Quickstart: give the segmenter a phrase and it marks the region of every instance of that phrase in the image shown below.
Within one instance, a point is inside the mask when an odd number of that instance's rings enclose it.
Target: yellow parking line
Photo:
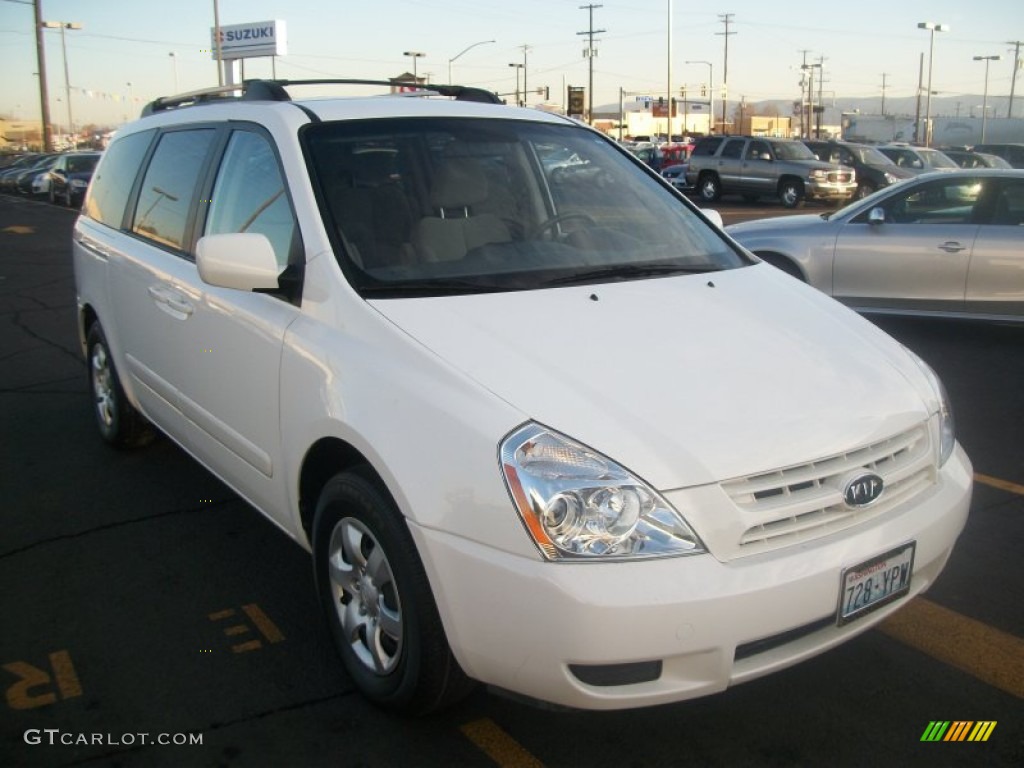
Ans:
[[[495,763],[503,768],[543,768],[543,764],[490,719],[481,719],[462,725],[460,729],[475,745],[489,756]]]
[[[923,598],[916,598],[878,627],[885,634],[1019,698],[1024,699],[1024,640],[948,609]]]
[[[1024,485],[1014,483],[989,476],[983,474],[975,473],[974,476],[975,481],[998,489],[1020,495],[1024,495]]]

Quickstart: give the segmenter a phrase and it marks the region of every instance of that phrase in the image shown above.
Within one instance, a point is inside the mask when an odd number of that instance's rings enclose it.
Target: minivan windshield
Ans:
[[[304,129],[303,143],[326,223],[344,272],[355,288],[364,296],[389,297],[535,289],[577,283],[627,280],[737,268],[750,263],[668,187],[648,174],[612,142],[584,127],[505,119],[405,118],[317,123]]]

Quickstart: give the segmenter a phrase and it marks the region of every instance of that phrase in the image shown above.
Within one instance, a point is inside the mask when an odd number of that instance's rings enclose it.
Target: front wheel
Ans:
[[[877,188],[872,182],[863,182],[858,185],[855,195],[855,198],[859,200],[864,198],[875,192]]]
[[[721,184],[717,176],[711,173],[708,173],[701,176],[698,182],[698,190],[701,198],[706,202],[714,202],[720,199],[721,195]]]
[[[365,467],[335,475],[325,486],[318,501],[313,528],[313,551],[316,588],[340,656],[355,685],[370,700],[386,709],[409,715],[426,714],[458,701],[472,690],[473,684],[460,668],[449,647],[423,566],[402,516],[380,481]]]
[[[791,209],[801,208],[804,203],[804,190],[803,185],[798,181],[790,180],[786,180],[780,183],[778,193],[779,199],[784,208]]]

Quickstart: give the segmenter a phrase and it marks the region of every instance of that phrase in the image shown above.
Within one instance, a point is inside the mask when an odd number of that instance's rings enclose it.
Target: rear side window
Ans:
[[[113,228],[121,228],[127,201],[132,189],[140,165],[153,137],[154,131],[144,131],[115,140],[106,151],[98,172],[92,181],[84,207],[87,216]]]
[[[169,132],[162,136],[147,170],[140,192],[131,229],[136,234],[176,250],[183,250],[189,213],[199,177],[216,131],[211,128],[200,129]]]
[[[708,156],[713,155],[721,143],[723,139],[719,137],[707,138],[700,140],[695,146],[691,156]]]

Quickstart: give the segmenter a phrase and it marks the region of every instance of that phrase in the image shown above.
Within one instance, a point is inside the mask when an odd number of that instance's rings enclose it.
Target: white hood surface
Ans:
[[[412,337],[532,419],[593,447],[662,490],[700,485],[799,464],[838,453],[896,433],[927,418],[923,376],[900,346],[840,304],[764,265],[721,272],[529,291],[432,298],[375,300],[373,306]]]

